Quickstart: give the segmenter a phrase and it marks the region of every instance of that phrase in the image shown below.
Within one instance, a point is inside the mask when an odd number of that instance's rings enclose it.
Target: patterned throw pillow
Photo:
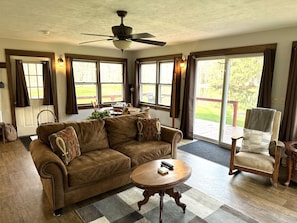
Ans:
[[[71,126],[70,126],[56,133],[51,134],[49,137],[50,144],[53,151],[54,152],[59,156],[64,163],[66,165],[67,165],[76,157],[81,155],[80,147],[75,129]]]
[[[153,118],[149,119],[145,118],[138,118],[137,122],[138,134],[138,141],[157,141],[161,140],[161,124],[158,118]]]
[[[264,132],[256,130],[248,129],[244,128],[243,131],[243,136],[242,145],[240,149],[240,151],[246,152],[261,153],[269,154],[269,146],[271,139],[271,132]]]

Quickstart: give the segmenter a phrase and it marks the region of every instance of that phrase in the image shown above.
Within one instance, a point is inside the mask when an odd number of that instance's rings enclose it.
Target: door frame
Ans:
[[[13,76],[12,70],[11,57],[14,56],[32,57],[49,58],[51,62],[51,78],[53,86],[53,100],[54,112],[58,121],[59,120],[58,111],[57,95],[56,76],[56,68],[55,57],[55,53],[51,52],[32,51],[20,50],[9,49],[5,49],[6,64],[8,83],[9,93],[12,124],[16,129],[17,127],[16,123],[15,102],[15,93],[13,87],[13,81],[12,74]]]

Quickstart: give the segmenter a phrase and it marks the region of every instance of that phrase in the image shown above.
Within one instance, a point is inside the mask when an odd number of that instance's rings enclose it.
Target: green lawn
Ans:
[[[200,106],[196,106],[195,117],[197,119],[208,120],[206,121],[220,122],[220,109],[218,106],[214,106],[198,105]],[[233,119],[233,108],[228,108],[227,111],[226,122],[228,125],[232,125]],[[237,117],[237,121],[236,125],[242,127],[243,127],[244,123],[244,117],[239,115]],[[238,113],[239,114],[240,114],[239,110]]]

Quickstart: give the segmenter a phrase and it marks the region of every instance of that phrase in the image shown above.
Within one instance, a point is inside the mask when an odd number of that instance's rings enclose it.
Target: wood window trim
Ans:
[[[51,62],[52,76],[53,86],[53,90],[54,112],[58,121],[59,121],[57,97],[56,75],[56,68],[55,53],[53,52],[31,51],[23,50],[9,49],[5,49],[6,65],[8,80],[9,91],[10,103],[12,122],[12,123],[16,128],[16,124],[15,103],[15,95],[13,91],[12,75],[11,62],[11,57],[16,56],[28,57],[32,57],[49,58]]]
[[[65,58],[70,58],[74,60],[80,60],[96,62],[116,62],[123,63],[124,78],[123,76],[124,90],[125,92],[123,96],[125,101],[127,96],[125,98],[125,95],[128,95],[130,94],[126,92],[129,91],[128,82],[128,71],[127,69],[128,59],[124,58],[109,57],[97,56],[91,55],[73,54],[69,53],[65,53]],[[77,105],[79,110],[94,108],[92,106],[86,105]],[[67,64],[67,59],[66,62]]]
[[[240,47],[230,48],[220,49],[214,50],[200,51],[196,52],[192,52],[189,54],[195,58],[203,57],[218,56],[232,55],[239,54],[259,53],[264,52],[264,50],[268,48],[272,49],[276,49],[277,45],[277,43],[272,43],[270,44],[256,45]]]
[[[0,62],[0,68],[6,68],[6,63],[4,62]]]
[[[161,62],[159,61],[174,60],[174,58],[178,57],[182,58],[183,54],[174,54],[170,55],[158,56],[153,57],[137,58],[136,61],[138,63],[152,62],[156,62],[156,60],[159,64]],[[170,106],[167,106],[154,104],[142,102],[139,102],[139,105],[144,107],[148,107],[152,108],[156,110],[170,111]],[[140,85],[140,81],[138,84]],[[138,79],[140,80],[139,77]],[[159,69],[158,67],[157,69]]]

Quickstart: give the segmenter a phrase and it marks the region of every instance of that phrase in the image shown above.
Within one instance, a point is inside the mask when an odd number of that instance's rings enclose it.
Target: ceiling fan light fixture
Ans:
[[[128,40],[113,40],[113,43],[115,47],[121,50],[125,50],[129,48],[131,44],[132,41]]]

